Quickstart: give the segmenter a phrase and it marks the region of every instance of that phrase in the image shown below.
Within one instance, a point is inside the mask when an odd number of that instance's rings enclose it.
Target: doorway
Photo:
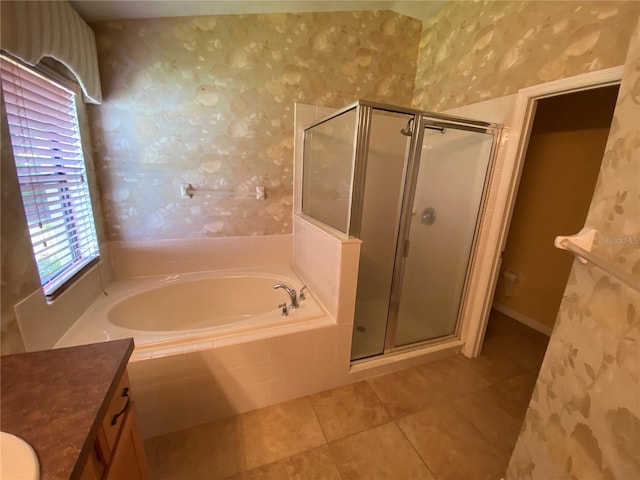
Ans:
[[[614,112],[619,84],[553,96],[537,100],[523,167],[512,216],[501,259],[501,265],[492,304],[493,311],[489,318],[488,331],[497,317],[502,321],[514,320],[548,336],[551,334],[574,258],[553,246],[555,235],[577,233],[584,225],[598,177]]]

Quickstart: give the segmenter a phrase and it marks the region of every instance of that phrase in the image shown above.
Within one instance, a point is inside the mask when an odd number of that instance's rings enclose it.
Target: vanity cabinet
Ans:
[[[100,480],[104,472],[103,466],[100,462],[96,453],[92,452],[89,456],[81,474],[80,480]]]
[[[142,480],[148,478],[147,468],[145,460],[143,446],[138,431],[133,409],[127,416],[122,426],[120,437],[118,444],[113,452],[111,462],[106,471],[106,480],[120,480],[125,478],[133,480]]]
[[[110,402],[81,476],[81,480],[146,480],[148,476],[143,446],[137,428],[135,413],[135,407],[128,375],[125,371]]]
[[[40,480],[146,480],[148,476],[143,447],[136,425],[135,404],[126,368],[134,346],[133,339],[123,339],[88,345],[3,356],[0,365],[1,372],[0,379],[0,429],[21,438],[31,445],[36,454],[40,469]]]

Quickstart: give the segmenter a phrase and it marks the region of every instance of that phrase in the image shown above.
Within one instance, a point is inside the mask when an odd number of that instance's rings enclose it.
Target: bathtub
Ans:
[[[283,283],[299,291],[303,283],[290,268],[286,267],[187,273],[113,281],[104,292],[83,314],[56,344],[55,348],[133,337],[136,346],[132,357],[133,361],[191,352],[251,341],[334,324],[334,320],[328,315],[310,291],[297,309],[289,310],[288,316],[282,316],[279,305],[290,300],[284,289],[273,289],[274,284]]]

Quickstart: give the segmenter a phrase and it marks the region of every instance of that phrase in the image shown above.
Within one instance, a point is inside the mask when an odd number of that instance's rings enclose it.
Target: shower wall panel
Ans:
[[[371,121],[360,229],[361,249],[352,355],[352,359],[383,353],[397,241],[402,189],[409,137],[402,135],[399,131],[405,127],[411,115],[392,113],[373,109]]]
[[[355,108],[313,127],[306,131],[304,143],[303,194],[302,211],[322,222],[344,233],[348,233],[352,181],[355,149],[355,141],[357,122],[357,111]]]

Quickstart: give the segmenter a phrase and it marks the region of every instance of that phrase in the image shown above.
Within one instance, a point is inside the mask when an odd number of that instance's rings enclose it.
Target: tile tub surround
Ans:
[[[136,277],[238,268],[249,268],[291,264],[293,236],[290,234],[278,235],[208,238],[197,238],[145,241],[109,241],[108,245],[112,262],[113,278],[118,279]]]
[[[137,345],[131,360],[139,360],[202,350],[317,328],[335,323],[320,306],[312,292],[308,292],[307,299],[287,316],[282,316],[278,304],[289,297],[275,290],[271,287],[281,282],[298,290],[303,283],[288,266],[266,268],[236,269],[155,276],[116,281],[106,287],[105,294],[98,297],[56,344],[55,348],[105,341],[110,339],[134,337]]]
[[[354,370],[350,366],[350,354],[355,298],[355,280],[357,272],[357,251],[349,249],[359,247],[359,243],[344,243],[322,236],[327,234],[313,225],[304,225],[309,243],[315,234],[315,244],[323,254],[321,264],[316,264],[312,255],[300,254],[294,262],[294,269],[329,313],[324,324],[312,327],[303,324],[247,334],[217,341],[209,348],[193,352],[188,345],[179,351],[159,351],[157,355],[131,362],[129,369],[131,381],[135,389],[139,408],[139,427],[144,438],[176,431],[218,419],[275,404],[399,369],[437,359],[456,352],[459,348],[423,352],[418,356],[398,357],[398,361],[377,363],[371,368]],[[325,251],[317,245],[325,245]]]
[[[361,240],[354,239],[342,239],[322,227],[296,215],[294,219],[294,235],[293,268],[317,296],[332,317],[336,318],[339,323],[353,323]]]
[[[101,245],[100,261],[74,282],[58,297],[53,302],[48,302],[40,286],[16,304],[13,308],[23,341],[27,351],[43,350],[52,348],[95,300],[101,296],[104,288],[110,283],[111,275],[109,253],[105,245]]]
[[[330,315],[311,323],[294,325],[259,331],[249,331],[220,338],[164,347],[134,354],[129,368],[131,381],[136,391],[141,435],[147,437],[167,433],[296,398],[431,360],[456,352],[459,348],[423,352],[420,356],[398,357],[396,362],[375,362],[370,369],[351,369],[349,363],[360,242],[338,239],[301,218],[297,218],[293,265],[295,271]],[[151,250],[118,252],[111,249],[115,259],[114,271],[118,272],[118,264],[135,263],[136,254],[149,255],[136,271],[141,273],[156,272],[145,267],[156,265],[154,258],[166,259],[167,272],[173,272],[183,263],[192,264],[186,257],[192,255],[206,262],[206,250],[197,250],[204,245],[222,245],[229,248],[229,257],[220,256],[231,264],[244,259],[242,252],[250,250],[252,244],[275,241],[273,248],[277,257],[290,258],[290,234],[273,239],[266,237],[243,237],[236,242],[224,239],[209,239],[153,243]],[[130,282],[151,280],[129,278]],[[116,248],[130,245],[125,241]],[[262,259],[273,258],[265,254]]]
[[[334,324],[325,327],[260,339],[248,337],[240,343],[198,351],[130,362],[129,371],[132,384],[136,391],[141,435],[145,438],[179,430],[236,414],[246,412],[319,391],[347,382],[351,326]]]
[[[240,343],[219,346],[194,352],[177,353],[130,362],[129,367],[131,382],[135,389],[138,408],[138,421],[141,435],[146,438],[173,432],[219,419],[360,381],[364,379],[451,356],[456,350],[427,354],[358,371],[351,371],[349,365],[352,324],[333,324],[323,327],[264,338],[245,336]],[[357,419],[351,419],[354,423],[357,430]]]
[[[143,437],[172,431],[324,389],[347,381],[351,335],[351,325],[347,311],[342,324],[335,323],[341,299],[349,305],[355,302],[354,282],[341,282],[342,278],[355,278],[358,263],[351,261],[342,266],[341,242],[333,243],[333,263],[325,262],[325,269],[308,272],[307,276],[300,275],[309,286],[309,290],[326,306],[330,305],[330,315],[312,330],[303,331],[311,327],[303,325],[281,328],[274,331],[247,332],[233,338],[226,337],[212,342],[206,350],[193,352],[193,344],[160,350],[131,363],[130,373],[139,401],[139,424]],[[111,244],[111,253],[114,259],[114,276],[147,275],[154,273],[176,273],[186,270],[231,267],[276,263],[284,266],[291,262],[292,235],[199,239],[153,242],[116,242]],[[330,296],[315,292],[315,286],[326,289],[329,285],[335,289]],[[357,258],[357,251],[350,256]]]
[[[280,480],[290,478],[354,479],[409,478],[432,480],[499,480],[503,474],[517,436],[535,380],[535,370],[525,366],[539,364],[544,354],[546,337],[498,313],[494,313],[487,334],[487,347],[481,357],[472,360],[457,356],[358,382],[176,432],[147,439],[145,446],[153,477],[159,480],[178,478],[217,480]],[[407,405],[403,414],[397,417],[392,414],[400,403]],[[422,379],[418,382],[406,383],[408,377]],[[474,377],[479,380],[465,386],[466,380]],[[422,389],[423,384],[431,386],[429,393]],[[446,381],[450,375],[457,380]],[[402,391],[395,387],[405,385]]]
[[[294,260],[294,270],[328,312],[326,319],[314,326],[300,325],[253,333],[249,332],[233,339],[221,339],[205,350],[190,353],[188,345],[180,351],[164,352],[168,356],[142,359],[131,363],[130,375],[138,396],[140,429],[143,437],[169,432],[309,394],[349,382],[349,362],[359,243],[340,241],[316,230],[306,230],[297,237],[308,243],[309,255]],[[263,237],[255,237],[258,242],[265,241]]]

